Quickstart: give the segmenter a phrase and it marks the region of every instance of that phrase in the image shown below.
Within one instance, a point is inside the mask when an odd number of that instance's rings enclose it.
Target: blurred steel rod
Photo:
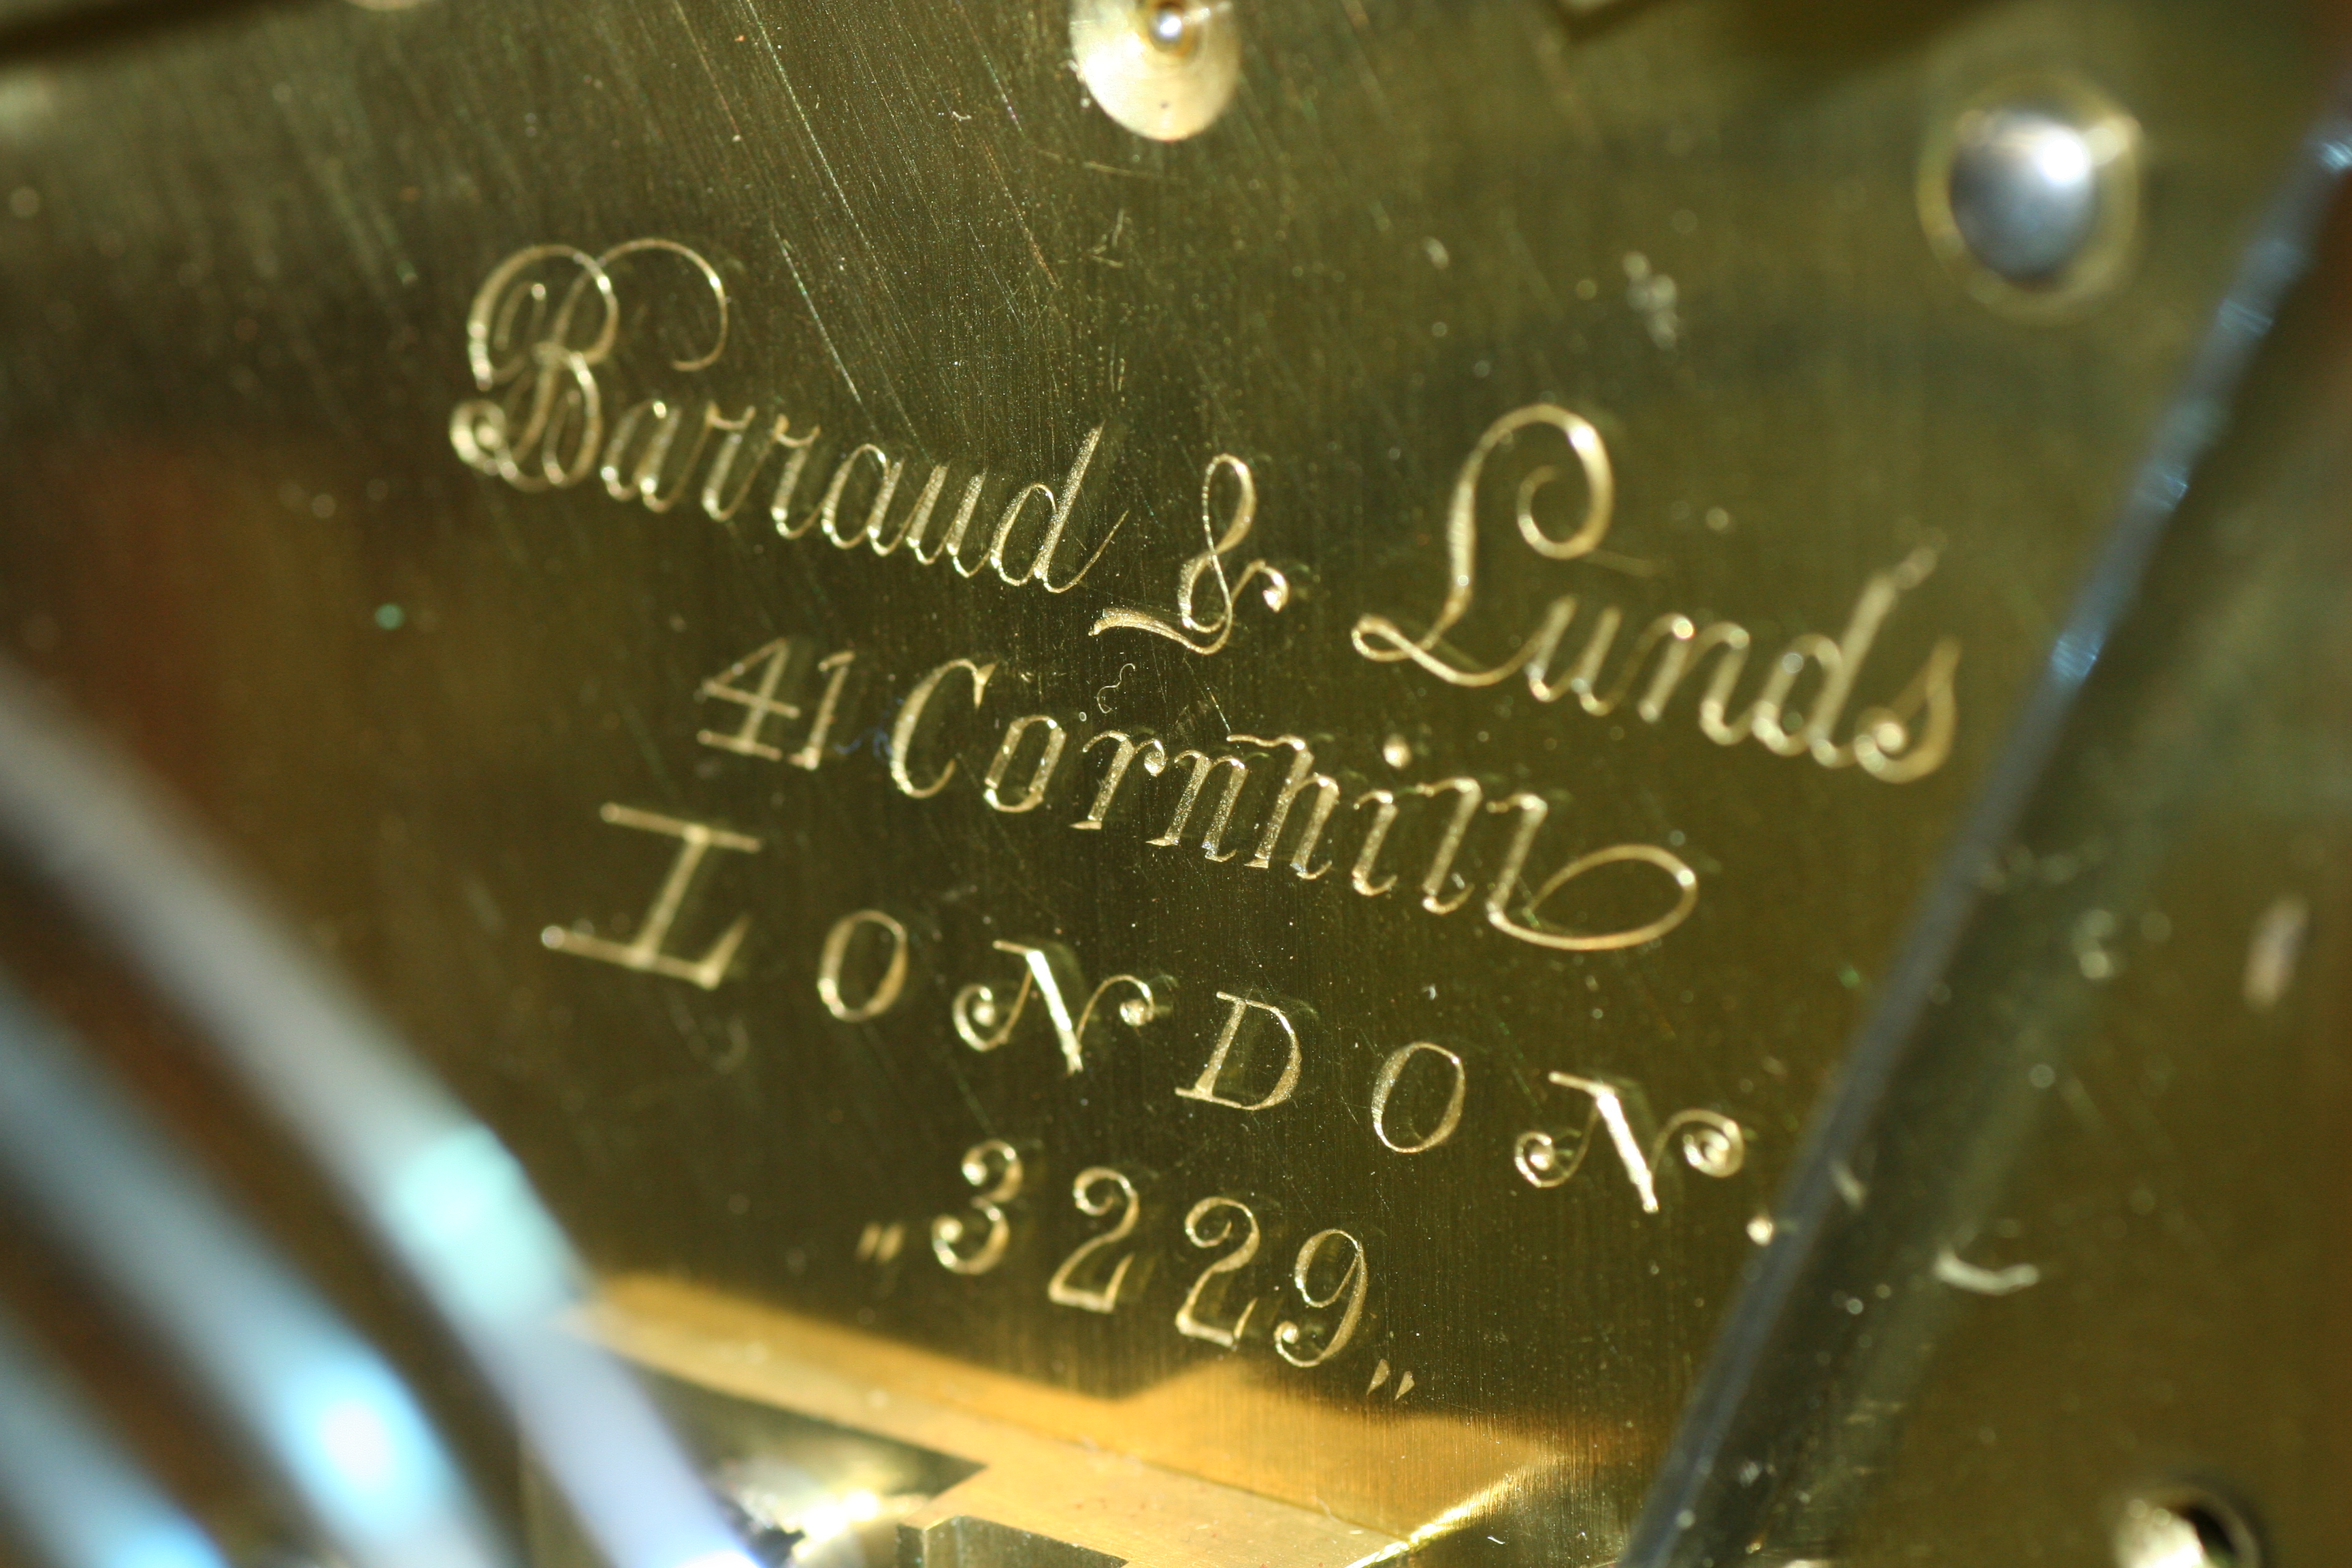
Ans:
[[[417,1067],[388,1030],[276,924],[192,829],[14,671],[0,667],[0,846],[45,880],[68,907],[128,955],[152,986],[184,1015],[335,1184],[355,1215],[415,1283],[505,1403],[543,1468],[614,1568],[750,1567],[750,1562],[641,1389],[614,1361],[557,1324],[579,1296],[580,1273],[563,1239],[504,1146]]]
[[[0,1188],[20,1202],[61,1252],[77,1259],[164,1345],[288,1487],[329,1542],[360,1568],[504,1568],[506,1555],[485,1529],[458,1475],[398,1375],[333,1313],[214,1192],[203,1174],[173,1151],[12,987],[0,981]]]
[[[52,1370],[4,1315],[0,1315],[0,1518],[47,1568],[228,1568],[205,1534],[161,1492],[101,1426],[99,1415]]]

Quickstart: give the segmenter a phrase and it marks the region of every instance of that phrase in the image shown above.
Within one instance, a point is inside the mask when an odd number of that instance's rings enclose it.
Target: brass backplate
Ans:
[[[675,1377],[870,1430],[981,1464],[962,1513],[1131,1562],[1339,1563],[1420,1545],[1559,1565],[1611,1562],[1860,1009],[2011,718],[2316,97],[2322,24],[2306,5],[2064,0],[1247,0],[1177,9],[1199,35],[1147,91],[1075,57],[1066,0],[713,0],[696,5],[425,3],[241,8],[29,58],[0,74],[1,633],[189,795],[514,1145],[614,1290],[596,1331]],[[1985,282],[1935,217],[1954,119],[2024,84],[2111,113],[2121,226],[2059,310]],[[1072,1456],[1167,1483],[1091,1489]]]

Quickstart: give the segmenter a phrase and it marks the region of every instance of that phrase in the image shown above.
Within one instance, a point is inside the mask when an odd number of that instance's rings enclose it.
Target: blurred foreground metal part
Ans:
[[[657,1568],[720,1568],[749,1561],[627,1375],[562,1331],[576,1277],[566,1249],[494,1136],[448,1101],[315,963],[291,946],[166,811],[6,670],[0,668],[0,838],[67,908],[124,948],[141,978],[192,1017],[313,1157],[507,1401],[518,1424],[612,1563]],[[422,1563],[487,1568],[503,1561],[400,1383],[158,1143],[74,1064],[53,1030],[0,988],[0,1173],[15,1199],[169,1346],[277,1471],[332,1547],[363,1568]]]
[[[0,639],[193,808],[191,833],[43,754],[41,708],[1,687],[0,812],[16,851],[114,952],[59,930],[44,894],[0,900],[0,963],[200,1146],[289,1253],[320,1222],[190,1081],[173,1028],[193,1022],[540,1433],[544,1467],[488,1483],[548,1568],[730,1554],[922,1568],[1335,1568],[1411,1556],[1486,1564],[2303,1562],[2350,1530],[2343,1051],[2352,699],[2352,370],[2342,229],[2318,231],[2346,143],[2327,124],[2348,18],[2299,0],[1057,0],[365,6],[325,0],[143,20],[0,58]],[[647,1372],[690,1451],[661,1514],[563,1454],[614,1429],[562,1395],[602,1364],[536,1332],[564,1310],[576,1331]],[[366,1002],[330,987],[184,847],[214,835]],[[41,1264],[0,1256],[0,1288],[63,1342]],[[398,1069],[379,1008],[471,1109]],[[585,1303],[522,1168],[595,1274]],[[161,1021],[118,994],[121,963],[170,1004]]]
[[[298,1499],[332,1550],[368,1568],[428,1562],[456,1568],[495,1568],[503,1561],[421,1413],[394,1373],[169,1152],[77,1062],[52,1027],[0,990],[0,1173],[14,1208],[21,1206],[173,1352],[252,1449]]]
[[[558,1328],[576,1292],[576,1266],[505,1149],[407,1061],[404,1052],[260,912],[189,836],[5,669],[0,669],[0,837],[73,913],[121,945],[145,980],[195,1023],[257,1097],[266,1100],[506,1400],[531,1443],[619,1568],[726,1568],[742,1554],[625,1374]],[[125,1185],[93,1184],[83,1213],[67,1206],[75,1190],[56,1158],[27,1172],[26,1184],[112,1259],[132,1259],[141,1230],[188,1237],[198,1222],[149,1207],[179,1184],[160,1173],[136,1192],[131,1159],[102,1154],[111,1139],[93,1138],[80,1154]],[[262,1327],[270,1302],[296,1303],[287,1284],[257,1277],[236,1302],[223,1301],[187,1331],[232,1355],[238,1334],[272,1356],[305,1334],[319,1340],[321,1361],[351,1362],[317,1330]],[[10,1144],[34,1155],[47,1115],[28,1075]],[[450,1543],[429,1550],[393,1538],[377,1555],[469,1564],[491,1560]],[[119,1276],[113,1288],[160,1308],[173,1296],[163,1275]],[[217,1360],[225,1384],[271,1398],[261,1372]],[[388,1416],[379,1422],[404,1475],[411,1441]],[[225,1288],[235,1279],[226,1240],[212,1247]],[[111,1246],[99,1228],[110,1214],[131,1227]],[[438,1482],[380,1480],[389,1496]],[[363,1563],[362,1534],[341,1543]],[[257,1415],[257,1430],[280,1424]]]
[[[107,1564],[111,1568],[225,1568],[225,1563],[200,1529],[164,1497],[12,1325],[0,1321],[0,1518],[47,1563]]]

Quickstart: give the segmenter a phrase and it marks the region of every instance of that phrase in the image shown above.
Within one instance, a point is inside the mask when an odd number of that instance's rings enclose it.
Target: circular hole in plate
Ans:
[[[2114,1538],[2116,1568],[2260,1568],[2261,1554],[2256,1535],[2243,1514],[2232,1504],[2214,1493],[2190,1487],[2168,1487],[2127,1499],[2117,1519]]]

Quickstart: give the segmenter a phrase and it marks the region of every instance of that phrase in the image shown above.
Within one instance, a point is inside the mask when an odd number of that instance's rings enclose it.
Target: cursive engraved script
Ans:
[[[1699,728],[1711,740],[1727,747],[1752,738],[1773,752],[1837,769],[1853,765],[1886,783],[1910,782],[1936,770],[1949,755],[1956,724],[1954,678],[1960,645],[1950,637],[1938,640],[1912,680],[1892,700],[1859,713],[1846,740],[1834,738],[1875,641],[1901,598],[1927,578],[1937,562],[1925,549],[1867,579],[1839,639],[1806,632],[1788,642],[1745,709],[1732,710],[1754,638],[1738,623],[1669,613],[1657,616],[1636,636],[1611,678],[1605,672],[1627,618],[1616,605],[1599,605],[1580,652],[1563,672],[1555,666],[1584,604],[1577,594],[1556,596],[1507,657],[1485,664],[1447,641],[1475,608],[1481,488],[1489,460],[1528,433],[1549,431],[1564,439],[1581,475],[1586,505],[1565,537],[1549,532],[1536,513],[1537,498],[1564,479],[1556,466],[1532,468],[1514,489],[1513,513],[1519,537],[1538,556],[1560,563],[1592,557],[1605,540],[1614,516],[1615,479],[1601,435],[1588,419],[1560,406],[1537,403],[1507,414],[1488,427],[1459,470],[1446,510],[1444,585],[1437,614],[1417,637],[1389,616],[1369,613],[1355,622],[1350,641],[1362,658],[1381,663],[1411,663],[1451,685],[1478,689],[1521,676],[1537,701],[1549,705],[1573,694],[1585,712],[1600,717],[1618,710],[1648,668],[1649,679],[1633,710],[1646,723],[1660,722],[1679,688],[1712,654],[1717,663],[1697,709]],[[1807,713],[1792,712],[1789,701],[1810,667],[1820,673]]]
[[[1314,745],[1304,735],[1228,733],[1224,749],[1189,748],[1173,753],[1156,737],[1105,729],[1075,746],[1045,744],[1014,800],[1003,798],[1004,767],[992,767],[982,795],[996,811],[1028,813],[1047,797],[1067,759],[1071,771],[1100,749],[1104,754],[1089,808],[1070,827],[1104,833],[1115,815],[1131,823],[1138,811],[1117,809],[1145,786],[1127,787],[1138,770],[1150,781],[1177,773],[1173,801],[1161,790],[1165,826],[1143,842],[1161,850],[1196,848],[1206,860],[1266,873],[1282,863],[1298,881],[1320,882],[1340,861],[1322,849],[1344,793],[1337,776],[1319,768]],[[1467,849],[1487,857],[1483,918],[1496,931],[1530,944],[1565,952],[1612,951],[1656,941],[1682,924],[1696,910],[1700,887],[1696,871],[1671,850],[1651,844],[1613,844],[1576,855],[1531,887],[1525,873],[1553,805],[1546,797],[1524,790],[1490,803],[1478,781],[1465,777],[1412,785],[1405,793],[1423,798],[1453,797],[1419,879],[1422,910],[1440,917],[1459,910],[1477,894],[1477,884],[1458,871]],[[940,795],[960,773],[950,723],[984,707],[999,665],[957,658],[920,677],[890,723],[889,776],[900,793],[921,800]],[[1663,896],[1657,914],[1622,928],[1595,931],[1561,930],[1538,912],[1575,883],[1605,871],[1612,880],[1646,877]],[[1373,805],[1348,883],[1360,896],[1381,897],[1395,887],[1397,876],[1380,872],[1403,810],[1397,792],[1381,787],[1358,795],[1353,807]],[[1042,730],[1057,741],[1068,728],[1050,715],[1024,713],[1005,722],[993,755],[1008,764],[1026,733]],[[1507,819],[1500,834],[1475,832],[1488,816]],[[941,692],[970,693],[969,710]]]
[[[1188,561],[1179,574],[1173,621],[1154,612],[1116,608],[1102,613],[1090,630],[1094,637],[1116,630],[1136,630],[1160,637],[1200,656],[1220,653],[1234,631],[1239,594],[1254,581],[1262,580],[1261,600],[1270,612],[1279,613],[1290,603],[1291,584],[1287,575],[1263,559],[1249,560],[1236,574],[1229,573],[1225,559],[1244,546],[1255,524],[1257,505],[1255,481],[1248,464],[1227,453],[1213,457],[1202,478],[1201,507],[1204,550]],[[1230,477],[1234,497],[1221,533],[1216,521],[1216,484],[1221,476]],[[1198,601],[1204,577],[1214,583],[1215,608],[1206,610]]]
[[[673,373],[696,373],[717,363],[728,346],[731,306],[723,276],[705,257],[674,241],[646,237],[594,255],[561,244],[527,247],[498,264],[477,292],[466,321],[467,360],[478,394],[453,410],[448,438],[466,464],[526,492],[566,489],[597,479],[612,500],[664,514],[692,497],[713,521],[732,522],[777,464],[764,514],[778,534],[791,541],[819,535],[834,547],[947,566],[967,580],[989,574],[1006,585],[1067,594],[1095,568],[1126,521],[1122,515],[1086,553],[1072,527],[1105,434],[1099,424],[1084,434],[1060,483],[1022,483],[982,512],[992,477],[982,467],[956,482],[950,465],[934,462],[918,487],[906,458],[868,439],[842,451],[811,500],[803,493],[823,431],[796,434],[789,414],[763,416],[757,402],[730,414],[715,398],[654,395],[613,413],[607,385],[625,321],[619,279],[641,263],[681,268],[709,299],[716,317],[706,346],[667,363]]]

